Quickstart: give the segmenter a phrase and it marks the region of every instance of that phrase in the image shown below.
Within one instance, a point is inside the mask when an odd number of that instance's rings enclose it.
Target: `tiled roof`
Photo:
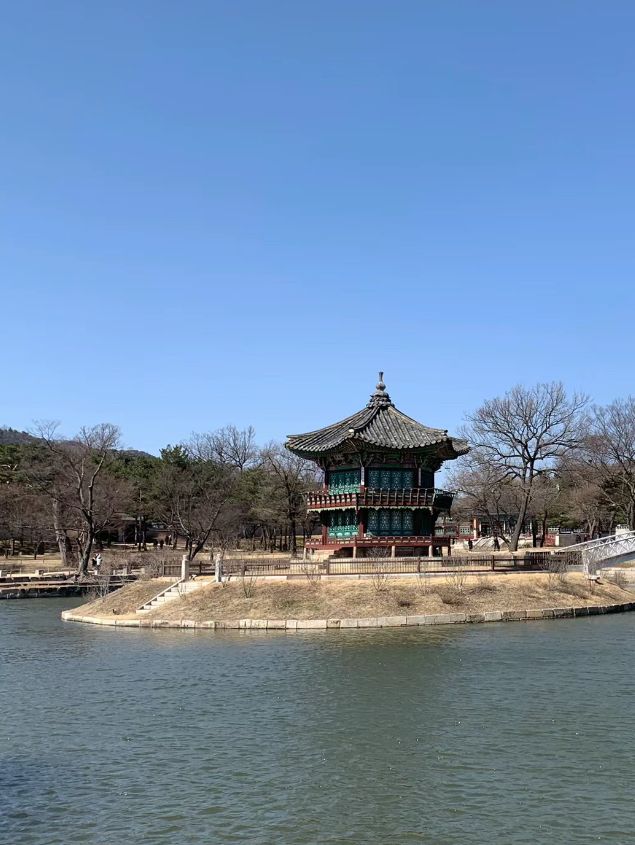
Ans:
[[[308,455],[328,452],[336,449],[347,441],[355,441],[378,447],[398,449],[419,449],[437,445],[445,446],[449,456],[456,457],[470,450],[466,441],[448,436],[447,430],[427,427],[407,416],[395,407],[386,392],[381,373],[380,381],[367,406],[361,410],[341,421],[319,430],[302,434],[288,436],[286,445],[293,453]]]

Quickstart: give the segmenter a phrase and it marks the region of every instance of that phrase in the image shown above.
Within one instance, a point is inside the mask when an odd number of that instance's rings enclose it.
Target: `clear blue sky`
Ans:
[[[353,0],[218,2],[23,2],[4,5],[0,41],[0,255],[3,359],[0,423],[27,429],[34,419],[59,419],[69,435],[83,423],[111,421],[121,425],[126,444],[156,452],[164,444],[229,423],[255,426],[260,442],[331,423],[363,406],[382,368],[390,393],[402,410],[430,425],[457,428],[466,412],[517,383],[559,379],[603,402],[633,391],[635,163],[635,3],[543,2]]]

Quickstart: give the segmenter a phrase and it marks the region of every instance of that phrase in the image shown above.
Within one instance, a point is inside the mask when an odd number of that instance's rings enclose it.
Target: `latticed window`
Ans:
[[[412,535],[414,525],[413,512],[407,509],[402,511],[402,530],[404,535]]]
[[[328,536],[339,539],[354,536],[358,530],[354,508],[329,512],[328,517]]]
[[[391,513],[391,534],[396,535],[400,534],[402,529],[402,514],[400,510],[392,510]]]
[[[335,494],[340,493],[348,493],[359,492],[360,478],[360,469],[349,469],[347,470],[333,470],[329,472],[329,493]]]
[[[376,489],[380,487],[381,474],[379,469],[370,469],[368,472],[368,487],[372,489]]]
[[[382,508],[378,509],[369,509],[368,513],[367,532],[372,535],[379,536],[412,536],[414,529],[414,518],[413,511],[409,509],[397,509]]]
[[[378,510],[374,509],[370,509],[368,513],[368,517],[367,528],[368,532],[375,535],[379,534],[379,514]]]
[[[391,528],[390,510],[386,509],[379,509],[379,533],[386,535],[390,534]]]
[[[390,469],[371,469],[368,473],[368,486],[372,489],[397,489],[410,488],[414,486],[414,470]]]

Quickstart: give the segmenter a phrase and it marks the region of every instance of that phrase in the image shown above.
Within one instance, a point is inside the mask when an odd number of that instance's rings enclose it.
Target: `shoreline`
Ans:
[[[635,611],[635,601],[605,605],[574,606],[539,609],[492,611],[477,613],[458,613],[323,619],[248,619],[198,621],[185,619],[177,620],[145,619],[117,619],[104,616],[88,616],[72,610],[62,611],[61,620],[102,626],[153,629],[171,629],[232,630],[247,631],[251,630],[272,631],[329,630],[414,627],[455,624],[478,624],[490,622],[505,622],[538,621],[573,618]]]

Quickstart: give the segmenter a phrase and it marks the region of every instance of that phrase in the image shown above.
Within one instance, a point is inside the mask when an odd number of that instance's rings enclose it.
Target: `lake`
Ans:
[[[635,613],[557,621],[411,629],[330,631],[293,634],[110,629],[60,621],[59,613],[79,600],[0,601],[0,711],[2,715],[0,763],[0,842],[14,845],[51,845],[75,843],[170,845],[249,843],[296,845],[363,843],[370,845],[498,843],[625,843],[635,841],[635,812],[631,790],[635,745]]]

